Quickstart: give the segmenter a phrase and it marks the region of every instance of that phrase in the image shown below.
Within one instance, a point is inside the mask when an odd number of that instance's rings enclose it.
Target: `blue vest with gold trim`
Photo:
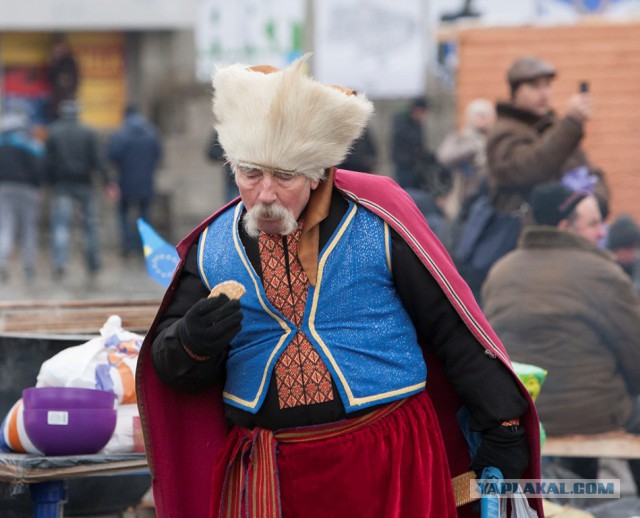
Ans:
[[[413,325],[396,292],[391,275],[391,246],[389,230],[384,221],[364,208],[351,202],[349,208],[333,235],[320,253],[316,286],[310,286],[301,328],[322,358],[335,382],[347,412],[395,400],[421,391],[425,387],[426,367]],[[241,203],[221,214],[201,235],[198,250],[198,263],[203,282],[210,288],[223,281],[233,279],[243,284],[247,291],[240,301],[244,316],[241,331],[231,342],[226,368],[226,383],[223,396],[226,403],[253,413],[257,412],[264,400],[275,363],[297,332],[296,326],[271,305],[263,289],[261,280],[249,262],[238,232],[238,223],[244,207]]]

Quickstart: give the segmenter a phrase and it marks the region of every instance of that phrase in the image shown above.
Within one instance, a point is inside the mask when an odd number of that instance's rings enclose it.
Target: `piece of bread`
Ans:
[[[240,283],[236,281],[232,280],[227,280],[213,287],[210,293],[208,299],[219,295],[224,294],[231,300],[239,300],[243,296],[246,291],[245,287]]]

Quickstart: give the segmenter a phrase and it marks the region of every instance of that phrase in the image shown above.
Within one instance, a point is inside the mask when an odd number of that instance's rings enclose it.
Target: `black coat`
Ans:
[[[127,117],[122,128],[112,135],[107,148],[107,156],[116,166],[118,170],[118,180],[122,198],[126,200],[134,200],[149,199],[153,196],[154,188],[154,177],[162,155],[162,147],[161,140],[157,131],[150,123],[139,114],[132,114]]]

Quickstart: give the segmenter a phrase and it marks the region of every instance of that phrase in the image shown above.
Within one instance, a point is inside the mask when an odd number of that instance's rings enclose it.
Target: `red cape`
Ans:
[[[181,260],[143,344],[139,355],[136,378],[138,401],[146,445],[147,455],[153,479],[154,496],[157,514],[161,518],[197,518],[209,516],[209,492],[213,461],[223,442],[228,430],[226,425],[220,386],[195,394],[177,392],[164,385],[157,376],[151,361],[152,338],[160,317],[171,300],[186,254],[202,232],[227,205],[203,222],[177,246]],[[477,305],[471,291],[457,272],[447,252],[425,223],[424,217],[410,197],[388,177],[338,170],[333,184],[346,196],[380,216],[404,238],[434,277],[458,313],[481,344],[493,353],[513,372],[504,348]],[[426,359],[429,370],[427,389],[438,414],[447,452],[452,476],[468,471],[470,461],[468,447],[456,421],[455,414],[462,404],[446,377],[439,360],[428,352]],[[537,413],[525,387],[518,382],[522,393],[530,402],[529,410],[522,420],[527,432],[531,454],[529,467],[523,478],[540,478],[540,445]],[[538,508],[539,516],[543,516],[541,499],[533,499],[530,504]]]

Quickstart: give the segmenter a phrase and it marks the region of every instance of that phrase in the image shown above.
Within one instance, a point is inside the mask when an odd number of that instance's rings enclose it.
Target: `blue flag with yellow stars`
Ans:
[[[146,264],[147,271],[150,277],[164,287],[168,287],[179,260],[178,254],[174,247],[166,241],[145,221],[141,217],[137,221],[138,230],[142,241]]]

